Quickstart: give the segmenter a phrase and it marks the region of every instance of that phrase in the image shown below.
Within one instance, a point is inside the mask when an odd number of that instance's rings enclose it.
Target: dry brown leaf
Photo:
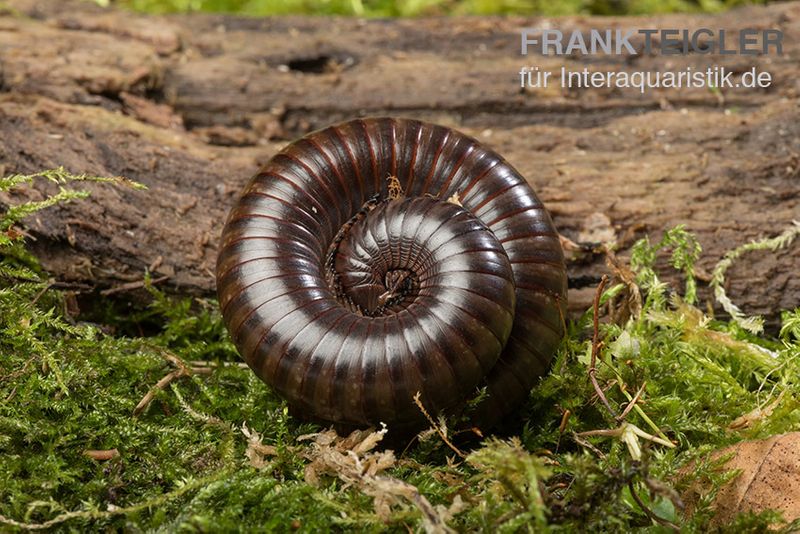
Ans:
[[[740,512],[759,512],[772,509],[782,513],[785,520],[790,521],[800,518],[800,431],[774,436],[763,440],[745,441],[713,453],[712,458],[720,458],[730,454],[734,456],[719,469],[728,470],[741,470],[740,474],[719,490],[714,504],[715,514],[710,523],[711,528],[727,524]],[[682,498],[687,504],[686,512],[689,516],[694,512],[697,502],[709,489],[698,480],[684,492]],[[682,470],[682,476],[688,476],[694,468],[693,463]]]

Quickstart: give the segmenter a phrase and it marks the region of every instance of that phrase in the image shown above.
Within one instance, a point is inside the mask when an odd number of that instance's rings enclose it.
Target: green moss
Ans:
[[[550,16],[582,14],[610,15],[640,14],[680,12],[717,12],[736,5],[766,3],[761,0],[565,0],[555,2],[540,0],[425,0],[402,1],[394,0],[92,0],[103,6],[115,4],[136,10],[151,13],[165,13],[199,11],[236,13],[253,16],[281,15],[288,14],[349,15],[375,17],[402,17],[428,15],[441,15],[538,14]]]
[[[308,470],[320,449],[296,438],[322,429],[292,417],[283,401],[241,364],[226,334],[215,301],[169,297],[152,287],[150,307],[122,317],[111,308],[102,316],[103,326],[77,322],[67,314],[63,294],[51,288],[15,228],[20,216],[50,204],[12,208],[0,220],[6,240],[0,252],[0,531],[42,524],[61,530],[258,531],[419,530],[438,517],[459,531],[628,531],[642,526],[656,531],[671,523],[687,531],[705,531],[714,491],[702,498],[693,517],[684,518],[676,494],[694,478],[704,478],[712,490],[734,475],[717,470],[706,453],[737,441],[800,429],[797,388],[800,365],[800,310],[784,313],[784,326],[778,339],[754,335],[734,323],[709,319],[662,283],[651,266],[661,249],[671,250],[674,264],[687,278],[686,293],[693,294],[693,264],[700,252],[693,236],[677,228],[656,245],[637,244],[632,263],[645,294],[642,309],[622,324],[602,325],[596,376],[614,413],[620,415],[644,384],[640,399],[622,422],[602,405],[588,376],[592,343],[592,310],[573,324],[551,370],[505,430],[507,438],[455,442],[466,450],[463,459],[434,434],[404,451],[380,476],[414,487],[431,507],[428,511],[412,498],[377,510],[368,486],[332,472],[308,481]],[[776,519],[768,514],[740,516],[729,530],[755,533]],[[618,305],[634,288],[618,284],[606,291],[601,302]],[[775,408],[736,430],[729,429],[742,416],[771,403]],[[254,462],[244,426],[266,447],[262,462]],[[681,466],[697,459],[690,477],[678,476]],[[109,460],[92,459],[92,452],[117,450]],[[17,187],[29,179],[0,181],[0,188]],[[60,201],[81,198],[83,193],[61,194]],[[110,323],[117,333],[104,335]]]

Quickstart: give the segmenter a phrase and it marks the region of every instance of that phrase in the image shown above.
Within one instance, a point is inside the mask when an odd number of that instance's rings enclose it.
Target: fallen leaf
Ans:
[[[760,512],[771,509],[782,513],[785,520],[789,522],[800,518],[800,432],[794,432],[754,441],[744,441],[710,454],[713,460],[732,454],[732,458],[717,468],[721,470],[740,470],[739,474],[720,489],[713,505],[715,512],[709,526],[713,528],[728,524],[740,512]],[[692,516],[698,502],[711,489],[701,480],[696,480],[682,495],[683,501],[687,503],[686,514]],[[681,476],[687,477],[695,470],[693,463],[681,470]]]

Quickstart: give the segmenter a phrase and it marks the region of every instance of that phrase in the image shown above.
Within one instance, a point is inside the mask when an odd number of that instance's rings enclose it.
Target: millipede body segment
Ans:
[[[217,287],[224,320],[238,349],[254,372],[282,395],[298,411],[316,419],[348,426],[366,426],[384,422],[397,431],[420,429],[426,420],[412,399],[417,392],[429,413],[457,411],[484,386],[487,393],[472,416],[475,424],[486,428],[518,406],[545,371],[563,335],[566,303],[566,273],[559,240],[548,213],[524,178],[497,154],[455,130],[414,120],[376,118],[350,121],[307,135],[279,152],[245,187],[223,230],[217,268]]]

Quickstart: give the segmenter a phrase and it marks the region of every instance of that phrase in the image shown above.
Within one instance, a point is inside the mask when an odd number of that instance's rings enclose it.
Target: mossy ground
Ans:
[[[605,317],[594,344],[593,309],[573,324],[551,370],[498,438],[464,440],[450,436],[461,455],[433,431],[392,456],[376,452],[359,440],[332,442],[328,433],[298,441],[299,437],[325,429],[292,418],[284,402],[240,363],[213,301],[169,297],[151,288],[151,306],[131,315],[96,310],[91,324],[69,316],[69,294],[54,288],[24,248],[24,238],[15,225],[26,214],[47,205],[27,206],[6,211],[0,228],[0,532],[44,527],[55,530],[262,531],[445,531],[627,531],[631,529],[705,531],[715,488],[734,474],[714,471],[705,454],[736,441],[800,429],[800,309],[787,314],[779,336],[754,335],[735,322],[711,320],[694,307],[692,267],[700,251],[691,235],[677,228],[654,246],[643,240],[635,249],[631,272],[624,264],[617,269],[621,281],[605,290],[599,308]],[[682,296],[660,282],[651,265],[662,249],[670,249],[674,266],[688,274]],[[704,479],[709,490],[692,517],[683,517],[678,493],[695,479]],[[759,531],[776,518],[769,513],[741,516],[729,531]],[[590,379],[593,346],[597,350],[596,379],[609,405],[605,407]],[[11,177],[0,182],[1,189],[23,186],[34,177]],[[690,477],[677,475],[680,467],[698,459]],[[78,200],[83,194],[64,190],[58,201]],[[75,177],[57,173],[48,176],[63,183]],[[141,328],[152,336],[126,335]]]

